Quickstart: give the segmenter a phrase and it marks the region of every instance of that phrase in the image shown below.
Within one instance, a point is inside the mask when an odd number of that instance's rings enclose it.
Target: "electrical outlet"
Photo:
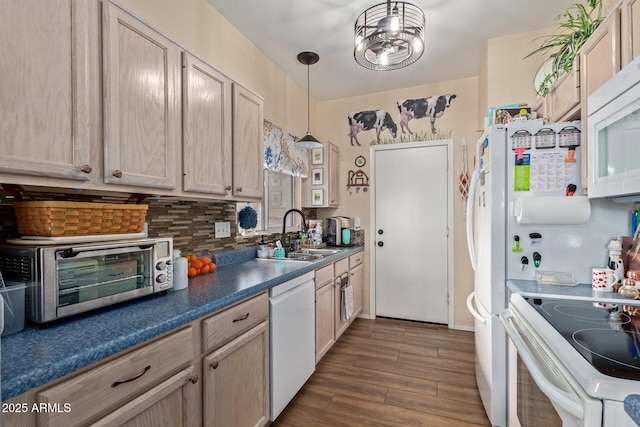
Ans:
[[[215,222],[214,227],[215,234],[215,238],[219,238],[230,237],[230,222]]]

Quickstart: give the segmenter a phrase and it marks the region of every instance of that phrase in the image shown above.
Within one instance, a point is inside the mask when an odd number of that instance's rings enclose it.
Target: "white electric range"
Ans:
[[[526,427],[542,425],[546,427],[561,426],[635,427],[636,425],[624,411],[623,400],[630,394],[640,394],[640,310],[639,301],[599,302],[592,300],[575,300],[542,295],[524,296],[520,294],[511,294],[509,308],[501,313],[501,319],[510,338],[509,359],[509,425]]]

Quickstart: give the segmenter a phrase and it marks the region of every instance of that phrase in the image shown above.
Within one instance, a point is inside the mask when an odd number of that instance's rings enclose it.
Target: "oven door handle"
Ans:
[[[584,419],[584,409],[580,397],[576,394],[570,394],[554,385],[545,375],[545,370],[541,363],[527,345],[514,326],[513,314],[508,309],[502,311],[499,315],[506,331],[517,350],[518,354],[526,366],[535,382],[544,394],[554,403],[572,415],[579,419]],[[551,361],[556,364],[561,363],[554,358]]]

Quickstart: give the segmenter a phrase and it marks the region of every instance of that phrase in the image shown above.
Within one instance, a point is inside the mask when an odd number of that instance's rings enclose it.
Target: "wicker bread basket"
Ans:
[[[114,234],[138,233],[143,231],[146,214],[148,206],[140,204],[114,204],[56,201],[26,201],[13,203],[17,219],[19,233],[23,236],[42,236],[51,237]]]

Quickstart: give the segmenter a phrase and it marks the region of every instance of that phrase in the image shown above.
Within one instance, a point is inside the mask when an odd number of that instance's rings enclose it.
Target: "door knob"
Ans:
[[[384,246],[384,242],[383,241],[380,241],[376,244],[380,247],[383,247]]]
[[[377,231],[379,235],[382,235],[384,233],[382,229],[380,229]]]

